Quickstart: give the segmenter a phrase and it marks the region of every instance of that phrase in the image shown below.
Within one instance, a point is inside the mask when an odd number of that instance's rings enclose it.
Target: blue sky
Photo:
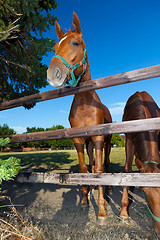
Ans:
[[[88,53],[92,79],[94,79],[151,66],[160,63],[160,0],[106,0],[92,1],[86,0],[76,1],[71,0],[63,1],[58,0],[58,8],[51,13],[58,17],[60,26],[64,31],[72,26],[72,14],[74,10],[77,14],[81,24],[81,29],[83,34],[83,38],[86,44]],[[46,128],[55,125],[60,124],[69,129],[68,117],[73,97],[71,96],[62,98],[51,100],[36,104],[34,108],[30,110],[26,110],[22,107],[3,111],[0,112],[0,125],[6,123],[10,127],[15,129],[17,133],[25,132],[26,127],[42,127]],[[102,102],[108,107],[111,112],[113,121],[121,122],[124,106],[128,98],[137,91],[147,91],[160,107],[160,79],[156,78],[148,80],[97,90],[97,92]],[[44,35],[56,40],[58,40],[55,31],[54,26]],[[44,57],[43,62],[49,66],[51,60],[54,53],[53,52]],[[47,87],[41,90],[42,92],[54,89],[48,85]]]

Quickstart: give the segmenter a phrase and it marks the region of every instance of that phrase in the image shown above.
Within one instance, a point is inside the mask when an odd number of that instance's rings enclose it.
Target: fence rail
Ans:
[[[26,173],[21,173],[16,177],[16,181],[21,182],[30,182],[45,183],[63,184],[90,185],[103,185],[122,186],[126,186],[147,187],[160,187],[160,173],[106,173],[75,173],[71,174],[65,173],[30,173],[24,172]]]
[[[61,139],[65,139],[79,137],[86,137],[104,135],[122,133],[135,132],[150,131],[160,129],[160,118],[151,118],[149,119],[137,120],[121,122],[122,123],[113,123],[103,124],[92,126],[81,127],[65,129],[46,131],[31,133],[19,134],[6,136],[4,137],[8,137],[11,139],[11,143],[13,143],[18,142],[16,143],[25,142],[31,142],[45,140]]]
[[[149,67],[123,73],[110,76],[82,83],[77,87],[67,87],[65,88],[48,91],[41,93],[35,94],[21,98],[2,103],[0,103],[0,111],[17,107],[30,105],[31,104],[44,101],[53,99],[70,95],[89,91],[108,87],[124,84],[152,78],[160,77],[160,65],[157,65]]]
[[[22,182],[41,182],[46,183],[69,184],[102,185],[127,186],[137,186],[156,187],[160,187],[160,173],[147,173],[143,174],[135,173],[125,173],[107,174],[103,173],[99,174],[83,174],[47,173],[20,173],[17,177],[17,181]],[[154,66],[132,71],[111,76],[94,80],[80,84],[80,86],[76,87],[68,87],[61,89],[56,89],[48,92],[40,93],[17,99],[7,102],[0,104],[0,111],[21,106],[26,106],[38,102],[44,101],[69,95],[76,94],[93,90],[114,86],[122,84],[129,83],[152,78],[160,77],[160,65]],[[68,129],[47,131],[43,132],[32,133],[11,135],[9,136],[12,143],[17,142],[24,142],[45,140],[58,139],[93,136],[120,133],[136,132],[158,130],[160,129],[160,118],[154,118],[150,119],[147,119],[130,121],[118,123],[111,123],[94,126],[80,127]]]

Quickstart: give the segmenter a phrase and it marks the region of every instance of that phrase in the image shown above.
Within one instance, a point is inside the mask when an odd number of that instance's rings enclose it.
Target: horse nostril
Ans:
[[[61,79],[62,77],[61,70],[59,68],[55,68],[55,76],[57,79]]]

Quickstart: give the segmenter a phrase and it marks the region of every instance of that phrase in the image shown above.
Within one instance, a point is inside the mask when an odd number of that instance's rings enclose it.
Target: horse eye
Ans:
[[[73,40],[72,45],[77,46],[79,46],[79,42],[78,41],[74,41]]]

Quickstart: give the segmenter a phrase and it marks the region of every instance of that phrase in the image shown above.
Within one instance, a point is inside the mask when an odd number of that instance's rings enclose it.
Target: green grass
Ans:
[[[32,170],[40,172],[47,172],[45,171],[54,172],[78,172],[78,158],[76,150],[57,150],[55,151],[41,151],[10,153],[0,153],[0,158],[5,160],[11,156],[16,157],[21,159],[21,166],[23,167],[23,171],[30,171]],[[125,162],[125,149],[123,148],[112,148],[110,156],[110,171],[113,172],[123,172],[123,170]],[[85,152],[86,165],[89,162],[87,154]],[[134,164],[133,167],[133,171],[137,170],[137,169]]]

